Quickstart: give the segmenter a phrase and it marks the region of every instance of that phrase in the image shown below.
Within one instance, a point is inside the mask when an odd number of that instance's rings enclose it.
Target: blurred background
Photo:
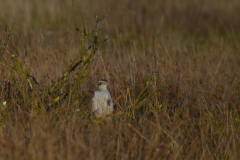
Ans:
[[[0,39],[4,41],[4,25],[8,24],[11,28],[13,24],[13,42],[20,55],[18,58],[25,70],[28,70],[47,90],[65,72],[67,67],[78,53],[82,47],[80,34],[75,30],[72,20],[72,12],[74,13],[77,26],[82,29],[82,14],[85,14],[85,23],[88,32],[94,27],[97,14],[100,18],[111,8],[102,32],[102,39],[110,38],[98,47],[97,55],[87,77],[77,92],[82,94],[97,84],[98,80],[106,78],[109,82],[109,89],[112,95],[117,113],[125,110],[136,101],[135,93],[141,92],[145,86],[150,74],[153,70],[153,79],[158,79],[146,93],[146,97],[160,88],[156,96],[145,104],[140,111],[134,110],[122,113],[115,117],[115,124],[110,126],[100,122],[90,122],[87,116],[87,99],[84,95],[75,108],[81,111],[73,115],[64,104],[55,111],[46,113],[36,114],[28,104],[20,105],[18,100],[22,98],[15,84],[15,79],[19,80],[19,76],[0,66],[0,100],[10,102],[9,110],[0,111],[1,126],[0,131],[0,157],[11,159],[22,157],[26,159],[81,159],[239,159],[240,140],[239,136],[240,126],[240,20],[240,0],[234,0],[92,0],[74,0],[73,11],[71,0],[1,0],[0,11]],[[28,86],[23,82],[23,92],[31,98]],[[67,82],[71,86],[74,82],[74,76]],[[130,115],[136,114],[136,122]],[[8,49],[14,53],[9,44]],[[85,43],[90,45],[90,40]]]
[[[106,30],[107,34],[114,35],[121,33],[125,36],[131,37],[146,38],[155,35],[156,37],[159,33],[166,32],[175,31],[202,37],[208,38],[211,30],[220,34],[226,34],[231,31],[234,34],[239,32],[239,12],[240,12],[238,0],[233,0],[229,1],[225,0],[196,0],[192,1],[188,0],[174,0],[160,1],[153,0],[149,1],[145,0],[133,1],[123,0],[118,2],[113,0],[106,0],[100,1],[96,0],[82,1],[74,0],[74,12],[76,16],[76,21],[81,22],[81,15],[85,13],[90,25],[94,20],[96,15],[104,15],[108,10],[110,6],[111,8]],[[71,15],[71,5],[72,1],[62,0],[55,0],[49,1],[45,0],[39,1],[19,0],[21,1],[3,0],[1,7],[1,17],[0,21],[3,25],[5,22],[10,23],[14,20],[17,22],[15,27],[25,34],[27,34],[29,29],[34,30],[39,30],[58,31],[62,30],[66,31],[66,27],[70,28],[72,26]]]
[[[107,46],[103,54],[108,54],[114,56],[125,56],[132,52],[142,53],[142,58],[147,59],[157,55],[158,57],[164,55],[165,51],[178,53],[178,57],[183,57],[187,54],[182,55],[179,47],[190,55],[194,52],[201,52],[202,56],[207,53],[212,49],[224,47],[229,49],[229,53],[238,53],[239,45],[238,46],[240,32],[239,28],[240,24],[240,2],[237,0],[226,1],[228,0],[196,0],[192,1],[188,0],[174,0],[168,1],[144,0],[134,1],[124,0],[120,1],[106,0],[99,1],[95,0],[83,1],[75,0],[73,10],[77,24],[81,29],[82,21],[82,14],[86,14],[86,25],[90,31],[94,26],[97,14],[100,17],[107,13],[108,9],[111,7],[110,12],[102,33],[104,38],[109,38],[107,44],[100,47]],[[22,61],[33,69],[36,64],[46,66],[49,62],[45,59],[56,59],[56,66],[52,68],[64,69],[65,65],[69,63],[80,47],[80,39],[74,29],[72,21],[72,1],[64,0],[55,0],[49,1],[45,0],[39,1],[21,0],[17,1],[11,0],[3,0],[1,5],[0,30],[0,38],[4,39],[4,24],[6,23],[11,26],[14,22],[14,39],[16,47],[21,51]],[[42,73],[44,74],[50,71],[48,67],[37,67],[39,76],[37,78],[43,77]],[[37,57],[38,62],[31,64],[31,60]],[[57,65],[62,63],[62,67]],[[52,79],[57,79],[53,75]],[[153,55],[144,57],[149,54]],[[47,53],[45,57],[43,53]]]

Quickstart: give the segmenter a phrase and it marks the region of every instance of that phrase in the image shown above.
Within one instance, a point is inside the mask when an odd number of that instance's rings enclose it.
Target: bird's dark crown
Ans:
[[[109,82],[107,80],[103,79],[98,82]]]
[[[99,81],[98,84],[99,85],[106,83],[108,83],[108,81],[104,79],[103,79]]]
[[[101,79],[98,83],[98,87],[97,85],[96,91],[99,91],[103,89],[107,89],[108,85],[108,81],[104,79],[102,81]]]

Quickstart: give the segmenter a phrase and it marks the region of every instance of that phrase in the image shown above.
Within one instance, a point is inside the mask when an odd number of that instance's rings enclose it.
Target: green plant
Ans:
[[[97,48],[99,44],[104,42],[108,39],[101,39],[101,31],[104,24],[109,13],[110,8],[107,14],[100,18],[96,15],[95,27],[88,33],[86,32],[85,17],[83,14],[82,19],[82,25],[81,29],[78,28],[74,19],[74,12],[72,6],[72,18],[75,29],[78,32],[80,32],[81,38],[81,49],[77,55],[71,63],[67,68],[65,73],[54,83],[50,89],[45,89],[39,84],[34,76],[29,73],[29,71],[25,71],[22,66],[18,59],[19,54],[18,50],[14,46],[12,38],[13,34],[12,35],[12,30],[9,29],[8,25],[5,26],[5,38],[4,42],[0,41],[1,46],[2,44],[2,49],[0,53],[0,60],[2,56],[6,63],[0,62],[0,64],[11,71],[11,72],[19,74],[28,86],[34,98],[34,102],[31,101],[29,96],[25,95],[21,88],[21,83],[17,82],[18,88],[20,92],[23,97],[23,100],[25,100],[31,105],[32,103],[39,112],[41,109],[40,102],[41,100],[39,94],[36,87],[39,87],[45,96],[44,101],[45,108],[47,109],[57,103],[63,98],[68,99],[67,97],[70,95],[76,95],[72,96],[70,102],[73,103],[78,100],[75,98],[78,94],[76,91],[82,83],[88,74],[90,68],[93,62],[96,55]],[[68,80],[71,74],[77,67],[78,71],[74,73],[76,73],[76,78],[72,88],[67,90],[63,92],[63,88],[65,87]],[[8,42],[9,40],[14,53],[11,52],[7,47]],[[90,45],[86,47],[86,41],[91,41],[92,41]],[[5,50],[9,57],[4,55]],[[60,93],[56,95],[54,93]],[[73,0],[72,5],[73,7]]]

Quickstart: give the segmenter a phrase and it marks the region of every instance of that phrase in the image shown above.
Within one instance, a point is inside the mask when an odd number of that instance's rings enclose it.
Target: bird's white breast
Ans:
[[[94,94],[94,96],[92,100],[92,110],[93,114],[97,117],[100,117],[104,115],[110,114],[113,110],[113,106],[112,99],[110,93],[107,89],[106,89],[99,91],[95,91]],[[109,99],[110,101],[110,106],[108,103]]]

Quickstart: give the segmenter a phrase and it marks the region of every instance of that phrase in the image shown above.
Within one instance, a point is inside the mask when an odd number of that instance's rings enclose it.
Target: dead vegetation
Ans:
[[[124,0],[117,2],[112,0],[96,1],[98,0],[82,1],[75,0],[73,8],[76,26],[72,22],[71,1],[64,0],[60,1],[19,1],[7,0],[1,5],[0,30],[0,38],[4,44],[6,30],[4,24],[12,24],[15,18],[15,24],[12,30],[10,25],[8,30],[12,31],[12,42],[19,54],[16,60],[23,72],[33,76],[41,86],[41,88],[30,78],[38,98],[36,107],[36,98],[21,74],[0,66],[0,102],[7,101],[7,106],[1,105],[0,150],[0,158],[5,159],[239,159],[240,101],[240,41],[239,37],[240,15],[240,3],[236,0],[230,3],[226,0],[196,1],[149,1],[145,0],[136,2]],[[85,41],[85,45],[81,45],[84,32],[76,31],[76,27],[83,26],[81,14],[85,13],[86,34],[94,30],[96,19],[95,15],[105,15],[111,5],[111,11],[101,31],[101,40],[108,38],[107,42],[99,44],[91,63],[87,77],[77,86],[81,76],[85,74],[88,62],[82,69],[76,68],[66,80],[64,85],[59,84],[58,90],[49,96],[47,95],[58,79],[62,77],[79,53],[94,42],[94,35]],[[109,124],[103,119],[93,121],[88,118],[87,103],[87,91],[94,88],[97,82],[103,78],[107,79],[116,109],[113,115],[113,123]],[[80,56],[78,62],[85,59],[93,52],[89,51]],[[15,53],[9,39],[7,48],[10,53]],[[6,60],[12,60],[9,56],[5,59],[1,59],[1,63],[8,64]],[[54,103],[57,97],[68,91],[67,97],[62,96]],[[79,31],[84,31],[82,27],[78,27]],[[5,50],[4,56],[8,56]],[[16,62],[13,66],[17,68]]]

